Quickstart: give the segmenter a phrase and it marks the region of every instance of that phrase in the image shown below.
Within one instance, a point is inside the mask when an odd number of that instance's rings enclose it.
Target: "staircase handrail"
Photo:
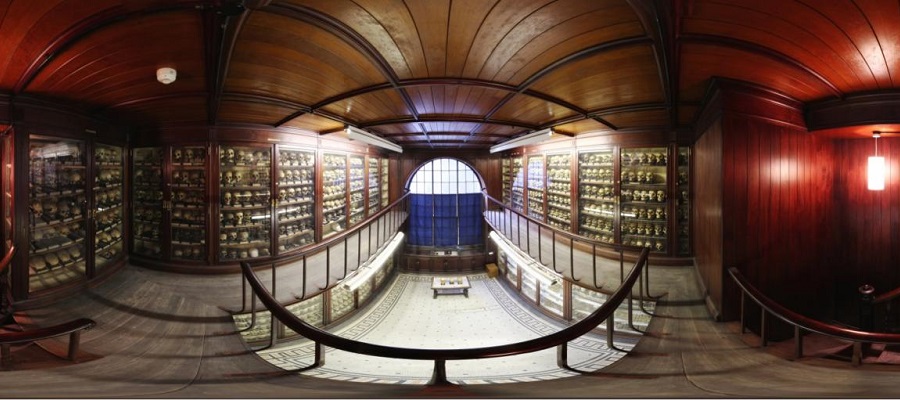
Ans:
[[[861,343],[886,343],[891,344],[900,343],[900,334],[864,331],[840,326],[811,318],[791,310],[768,297],[749,282],[736,267],[732,267],[727,270],[742,291],[741,312],[741,333],[744,333],[744,297],[748,296],[763,309],[760,333],[763,347],[767,345],[767,339],[765,325],[766,313],[770,314],[794,327],[795,345],[795,358],[802,358],[802,330],[813,332],[840,339],[854,342],[854,363],[858,364],[861,360]]]

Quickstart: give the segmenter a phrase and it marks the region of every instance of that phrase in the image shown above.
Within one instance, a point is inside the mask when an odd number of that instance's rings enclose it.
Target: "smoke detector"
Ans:
[[[157,69],[156,74],[157,79],[159,82],[167,85],[175,81],[177,76],[177,72],[175,69],[167,67],[164,67]]]

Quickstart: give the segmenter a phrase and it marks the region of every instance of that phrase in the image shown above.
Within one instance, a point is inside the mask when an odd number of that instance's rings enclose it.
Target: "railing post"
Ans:
[[[77,354],[79,347],[80,341],[81,331],[80,329],[72,332],[70,334],[68,349],[68,359],[72,361],[76,361]]]
[[[538,259],[539,263],[543,264],[542,255],[542,245],[541,226],[539,223],[537,227],[538,229],[537,235],[538,237]],[[553,261],[555,265],[555,252],[553,255]],[[553,231],[554,241],[555,243],[555,231]]]
[[[862,359],[862,342],[853,342],[852,359],[852,365],[857,366],[861,365]]]
[[[314,362],[312,366],[319,367],[325,364],[325,350],[323,345],[319,342],[315,342],[314,349]]]
[[[873,294],[875,290],[873,286],[866,284],[859,287],[858,290],[860,294],[859,317],[860,327],[863,331],[874,332],[874,298]]]
[[[452,385],[447,379],[446,375],[446,371],[445,360],[435,359],[434,362],[434,367],[433,374],[431,380],[426,384],[429,386],[437,386]]]
[[[610,349],[614,349],[614,337],[615,311],[607,318],[607,345]]]
[[[761,343],[761,347],[767,347],[766,320],[766,310],[761,305],[761,320],[760,331]]]
[[[800,328],[798,325],[795,325],[794,328],[795,345],[794,358],[796,360],[802,358],[803,352],[803,340]]]
[[[740,315],[740,334],[744,334],[746,332],[745,315],[746,292],[742,290],[741,292]]]
[[[557,367],[565,369],[569,368],[568,364],[567,353],[567,342],[561,344],[557,346]]]

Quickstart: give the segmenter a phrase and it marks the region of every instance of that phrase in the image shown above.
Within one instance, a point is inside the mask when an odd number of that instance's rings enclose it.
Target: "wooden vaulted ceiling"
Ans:
[[[363,128],[409,148],[485,148],[519,134],[548,127],[572,134],[685,128],[693,124],[713,76],[763,85],[806,103],[847,97],[852,94],[896,90],[900,82],[900,5],[894,0],[289,0],[0,0],[0,93],[12,96],[34,96],[75,103],[89,112],[124,119],[136,125],[255,124],[330,133],[349,125]],[[178,69],[178,80],[169,86],[155,81],[155,70],[165,65]]]

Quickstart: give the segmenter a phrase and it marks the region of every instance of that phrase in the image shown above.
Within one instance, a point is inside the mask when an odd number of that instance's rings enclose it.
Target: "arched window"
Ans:
[[[476,172],[468,165],[458,160],[449,158],[438,158],[423,164],[413,175],[409,181],[408,188],[411,193],[411,206],[408,244],[422,246],[446,247],[482,244],[482,198],[481,191],[483,186]]]

